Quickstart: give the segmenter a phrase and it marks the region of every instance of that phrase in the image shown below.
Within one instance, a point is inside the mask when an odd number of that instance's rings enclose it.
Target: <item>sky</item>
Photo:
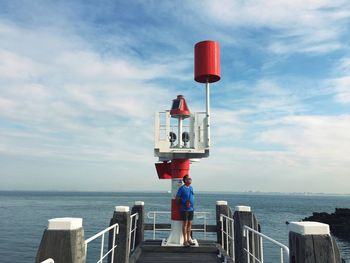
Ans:
[[[211,118],[212,124],[210,157],[193,164],[190,171],[196,191],[234,191],[350,193],[350,0],[299,0],[145,1],[121,1],[115,0],[87,1],[70,0],[52,1],[0,0],[0,190],[127,191],[170,191],[170,181],[158,179],[154,165],[157,159],[154,155],[154,112],[169,110],[172,100],[179,94],[184,95],[192,112],[205,111],[205,91],[203,85],[194,81],[193,70],[194,43],[209,39],[219,41],[221,50],[221,80],[211,85]]]

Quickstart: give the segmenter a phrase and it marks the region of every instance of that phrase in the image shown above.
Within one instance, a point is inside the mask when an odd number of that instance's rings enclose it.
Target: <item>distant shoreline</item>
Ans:
[[[271,192],[249,191],[238,192],[216,191],[196,191],[197,193],[204,194],[208,194],[213,195],[222,194],[226,195],[226,194],[249,195],[274,195],[279,196],[283,195],[292,196],[350,196],[350,193],[323,193],[301,192]],[[82,193],[109,194],[123,193],[130,194],[170,194],[166,191],[138,191],[134,190],[126,191],[101,191],[65,190],[0,190],[0,193]]]

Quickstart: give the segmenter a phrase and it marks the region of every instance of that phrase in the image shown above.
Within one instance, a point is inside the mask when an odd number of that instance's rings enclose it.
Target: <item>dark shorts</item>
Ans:
[[[181,217],[183,221],[192,221],[193,219],[194,212],[192,211],[182,211],[181,213]]]

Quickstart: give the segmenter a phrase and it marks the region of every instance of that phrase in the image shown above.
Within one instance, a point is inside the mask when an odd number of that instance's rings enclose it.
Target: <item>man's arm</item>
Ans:
[[[177,194],[176,195],[176,201],[180,203],[181,202],[182,188],[181,186],[178,190]]]

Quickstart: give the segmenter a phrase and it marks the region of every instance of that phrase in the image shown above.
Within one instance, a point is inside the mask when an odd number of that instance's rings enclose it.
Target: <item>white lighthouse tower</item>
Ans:
[[[209,156],[210,139],[210,95],[209,84],[220,80],[220,51],[218,42],[208,40],[200,42],[195,45],[195,56],[194,77],[195,81],[205,84],[206,96],[206,111],[191,113],[184,96],[179,95],[174,99],[170,110],[156,113],[155,118],[155,145],[154,150],[155,156],[159,158],[159,162],[155,164],[159,179],[171,179],[172,183],[171,192],[171,231],[168,239],[162,244],[166,246],[183,246],[182,223],[179,209],[179,205],[176,201],[176,195],[179,188],[182,184],[182,177],[189,173],[191,159],[197,159],[204,158]],[[172,118],[178,121],[174,125],[170,123]]]

